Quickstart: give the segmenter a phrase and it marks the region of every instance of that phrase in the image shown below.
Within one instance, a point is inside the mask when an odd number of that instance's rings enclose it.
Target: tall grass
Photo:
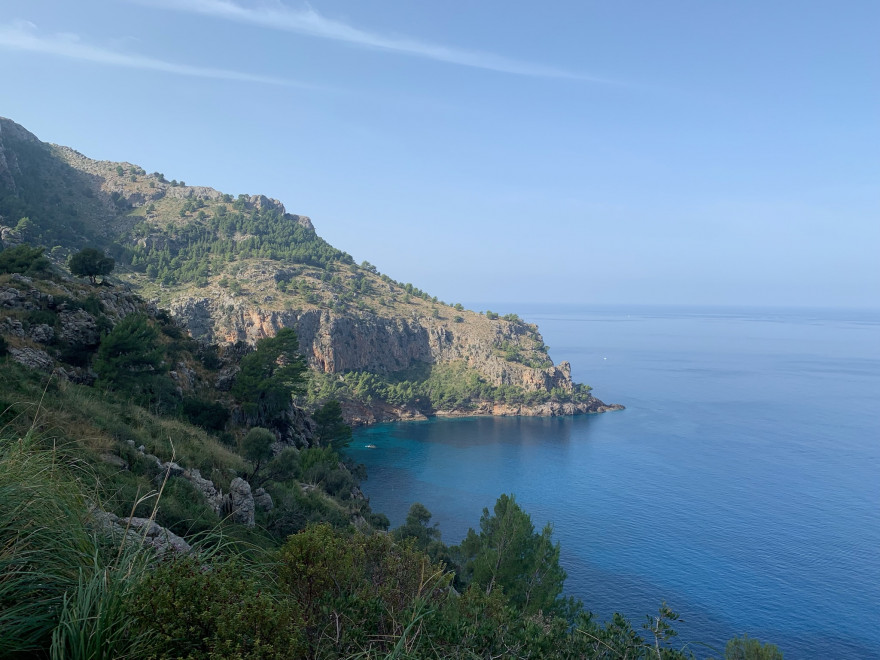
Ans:
[[[96,549],[94,539],[86,527],[87,508],[83,495],[82,483],[73,478],[59,451],[39,449],[32,433],[20,438],[0,438],[0,657],[45,648],[63,605],[65,594],[77,585],[81,572],[90,569]]]
[[[93,566],[89,572],[81,571],[77,585],[65,594],[57,624],[52,633],[50,653],[52,660],[80,659],[105,660],[140,657],[148,642],[136,628],[138,623],[126,610],[127,601],[136,585],[143,579],[147,567],[146,554],[137,546],[129,546],[119,561],[105,567],[96,554]]]
[[[54,659],[93,659],[137,657],[144,648],[144,638],[133,629],[134,622],[125,610],[126,598],[145,575],[153,552],[143,544],[120,540],[118,545],[90,524],[89,507],[99,488],[93,475],[69,453],[54,446],[45,447],[32,432],[21,438],[0,437],[0,657],[50,657]]]

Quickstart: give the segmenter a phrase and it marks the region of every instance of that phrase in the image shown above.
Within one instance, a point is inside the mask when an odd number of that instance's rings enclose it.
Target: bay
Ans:
[[[555,360],[570,360],[575,380],[591,384],[600,399],[626,405],[626,411],[571,418],[474,418],[388,424],[357,430],[349,454],[366,465],[369,476],[363,487],[375,511],[385,512],[394,527],[402,522],[411,502],[421,502],[433,513],[447,543],[457,543],[501,493],[513,493],[537,526],[552,522],[568,577],[565,588],[603,619],[620,610],[638,624],[664,600],[682,616],[679,638],[723,651],[724,640],[742,633],[778,644],[788,658],[840,657],[880,658],[880,313],[871,311],[545,306],[539,305],[493,306],[493,311],[513,311],[538,324]],[[692,646],[699,658],[708,654],[706,647]]]

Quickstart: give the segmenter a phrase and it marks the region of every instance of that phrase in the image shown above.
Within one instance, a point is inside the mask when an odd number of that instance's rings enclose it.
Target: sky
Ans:
[[[880,4],[874,0],[547,2],[445,0],[441,2],[292,0],[4,0],[0,20],[0,112],[47,141],[67,145],[95,159],[127,161],[194,185],[278,198],[290,212],[308,216],[329,243],[446,301],[841,307],[880,307]]]

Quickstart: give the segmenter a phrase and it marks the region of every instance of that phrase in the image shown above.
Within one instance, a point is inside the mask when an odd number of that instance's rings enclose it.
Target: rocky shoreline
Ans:
[[[511,404],[488,401],[481,402],[472,408],[458,408],[443,410],[420,410],[413,408],[402,408],[383,403],[368,405],[357,402],[350,401],[342,403],[343,413],[347,423],[354,427],[361,427],[385,422],[408,421],[424,421],[435,418],[496,417],[522,416],[539,417],[552,417],[602,413],[626,409],[622,404],[607,404],[594,397],[590,401],[577,403],[567,402],[549,402],[533,405]]]

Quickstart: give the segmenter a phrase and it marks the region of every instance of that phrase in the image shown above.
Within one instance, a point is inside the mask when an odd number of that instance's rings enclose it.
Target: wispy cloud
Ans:
[[[39,53],[69,59],[86,61],[104,65],[158,71],[177,75],[281,85],[306,86],[295,82],[279,78],[230,70],[181,64],[139,55],[129,54],[84,43],[77,35],[66,33],[51,35],[40,35],[35,25],[27,21],[18,21],[10,24],[0,24],[0,47],[10,50]]]
[[[307,5],[301,9],[288,7],[278,2],[252,7],[240,4],[234,0],[133,0],[144,5],[211,16],[231,21],[338,41],[362,47],[384,50],[460,65],[525,76],[574,79],[596,82],[613,82],[555,68],[524,62],[485,52],[458,49],[410,38],[386,36],[358,28],[343,22],[325,17]]]

